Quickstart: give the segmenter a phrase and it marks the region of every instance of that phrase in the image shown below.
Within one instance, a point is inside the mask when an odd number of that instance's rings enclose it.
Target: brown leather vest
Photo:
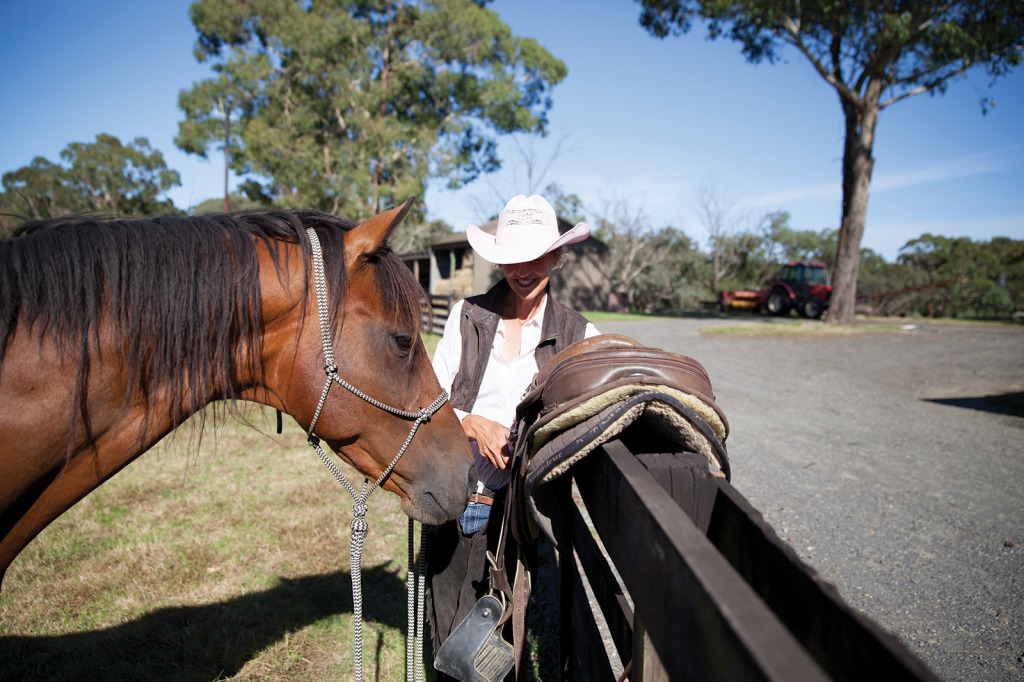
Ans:
[[[510,291],[508,284],[503,278],[486,293],[466,299],[462,309],[462,317],[460,323],[462,345],[459,371],[453,381],[450,402],[454,408],[469,412],[475,403],[493,344],[502,305]],[[556,301],[550,296],[550,288],[546,291],[548,299],[542,324],[541,339],[535,352],[535,357],[538,367],[570,344],[584,338],[587,322],[586,318],[570,308]]]

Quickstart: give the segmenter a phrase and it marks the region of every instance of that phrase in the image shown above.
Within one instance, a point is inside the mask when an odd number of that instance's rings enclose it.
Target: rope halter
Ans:
[[[325,365],[326,381],[307,433],[307,441],[331,474],[350,494],[354,500],[350,547],[355,649],[355,681],[362,682],[362,627],[361,558],[363,543],[369,527],[365,517],[368,509],[367,498],[386,479],[408,447],[421,424],[428,421],[448,400],[448,394],[444,390],[430,405],[415,412],[399,409],[373,399],[338,376],[338,366],[335,362],[328,315],[328,305],[322,251],[318,236],[313,228],[307,228],[311,246],[318,311]],[[338,384],[373,406],[404,419],[414,420],[411,429],[402,446],[390,463],[372,485],[365,477],[360,492],[356,491],[323,449],[314,431],[333,382]]]

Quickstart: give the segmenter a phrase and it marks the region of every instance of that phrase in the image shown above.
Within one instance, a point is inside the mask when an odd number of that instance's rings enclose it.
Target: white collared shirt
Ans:
[[[546,294],[536,313],[522,326],[520,354],[510,362],[505,357],[503,349],[507,334],[504,320],[499,320],[490,355],[472,413],[510,427],[514,423],[516,407],[539,368],[534,354],[541,339],[542,323],[548,299]],[[461,335],[461,316],[464,300],[460,300],[452,308],[445,326],[443,336],[436,349],[433,359],[433,367],[442,388],[450,394],[455,376],[460,366],[462,342]],[[492,490],[499,490],[509,482],[510,471],[496,469],[479,454],[475,441],[471,441],[478,476],[482,484]],[[584,339],[600,334],[592,323],[587,323]],[[455,409],[460,422],[470,413]]]

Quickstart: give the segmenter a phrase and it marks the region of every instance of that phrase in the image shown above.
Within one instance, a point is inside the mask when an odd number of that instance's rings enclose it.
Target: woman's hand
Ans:
[[[477,415],[469,414],[463,420],[462,425],[468,437],[476,441],[481,455],[496,468],[503,470],[507,468],[510,457],[508,440],[511,431],[499,423]]]

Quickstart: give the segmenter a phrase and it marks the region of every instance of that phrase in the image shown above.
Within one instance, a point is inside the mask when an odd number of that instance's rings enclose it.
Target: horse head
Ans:
[[[338,321],[334,324],[318,319],[315,285],[307,286],[299,310],[303,310],[299,343],[293,354],[266,363],[278,371],[268,373],[268,388],[282,399],[284,409],[308,430],[312,423],[317,438],[373,482],[387,470],[413,429],[415,434],[381,486],[399,495],[406,515],[432,525],[458,517],[464,509],[476,476],[469,444],[452,407],[446,402],[415,429],[409,416],[437,401],[442,392],[419,334],[423,291],[409,269],[387,247],[389,236],[410,210],[412,198],[403,205],[386,211],[343,233],[343,256],[328,247],[323,252],[324,268],[345,267],[343,291],[326,291],[326,304]],[[333,351],[339,382],[334,382],[325,371],[325,355]],[[273,353],[274,328],[268,325],[265,353]],[[340,387],[345,382],[356,391]],[[316,228],[329,239],[326,229]]]

